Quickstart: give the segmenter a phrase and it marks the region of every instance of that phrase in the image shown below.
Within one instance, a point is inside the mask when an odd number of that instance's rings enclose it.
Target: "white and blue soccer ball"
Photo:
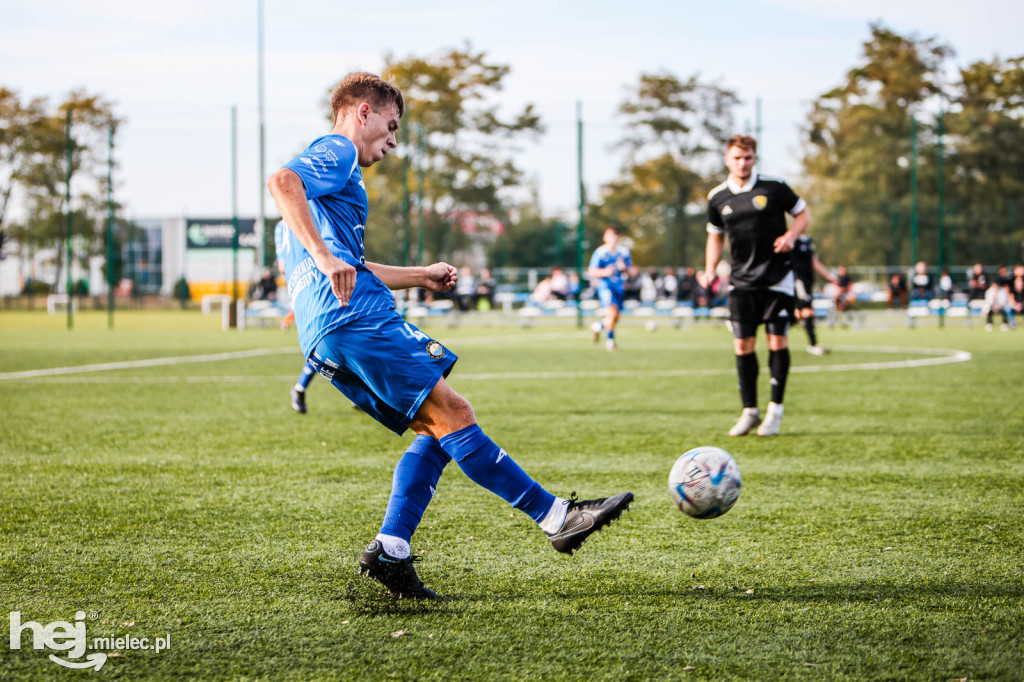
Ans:
[[[702,446],[690,450],[680,456],[671,469],[668,481],[669,492],[678,509],[692,517],[700,519],[715,518],[727,512],[737,501],[741,488],[741,476],[737,463],[727,451],[714,446]]]

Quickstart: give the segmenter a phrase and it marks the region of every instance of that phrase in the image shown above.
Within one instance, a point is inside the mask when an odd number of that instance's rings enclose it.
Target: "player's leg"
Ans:
[[[305,391],[316,373],[316,369],[307,360],[297,381],[291,390],[291,404],[293,409],[298,412],[303,414],[307,412],[305,400]]]
[[[759,365],[755,349],[757,329],[761,315],[756,292],[749,291],[733,290],[729,296],[730,322],[734,338],[733,343],[738,381],[739,392],[743,410],[737,422],[729,431],[729,436],[745,436],[762,422],[757,401],[757,384]]]
[[[597,343],[600,339],[601,333],[609,328],[609,320],[613,298],[612,293],[608,286],[604,285],[599,285],[597,289],[597,294],[599,305],[606,310],[605,314],[601,319],[594,322],[591,326],[591,338],[593,343]]]
[[[779,433],[784,409],[783,402],[790,366],[790,353],[788,347],[788,332],[789,322],[792,318],[793,298],[780,292],[771,292],[766,306],[766,328],[769,350],[769,365],[771,388],[771,394],[764,420],[756,432],[760,436],[773,436]]]
[[[615,328],[619,319],[621,307],[623,302],[621,297],[614,297],[615,301],[609,306],[605,321],[605,328],[607,329],[606,350],[611,351],[617,350],[617,343],[615,337]]]
[[[587,537],[615,519],[627,508],[633,497],[631,493],[621,493],[613,497],[582,501],[568,501],[552,495],[526,473],[505,450],[496,445],[482,430],[476,422],[471,406],[441,379],[421,406],[410,426],[419,433],[427,433],[437,438],[441,446],[471,480],[494,493],[532,518],[548,536],[555,550],[572,554]]]

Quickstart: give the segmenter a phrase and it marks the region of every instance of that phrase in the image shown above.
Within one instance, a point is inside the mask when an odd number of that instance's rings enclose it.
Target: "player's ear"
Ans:
[[[362,102],[358,105],[357,112],[357,117],[360,123],[365,124],[368,120],[368,118],[371,108],[368,102]]]

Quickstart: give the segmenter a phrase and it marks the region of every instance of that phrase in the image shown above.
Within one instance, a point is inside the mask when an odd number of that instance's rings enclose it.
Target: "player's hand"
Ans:
[[[698,284],[702,287],[706,289],[710,289],[716,277],[713,273],[709,273],[705,271],[697,274]]]
[[[426,267],[426,276],[427,280],[423,287],[434,292],[443,292],[448,291],[455,287],[458,279],[458,272],[456,268],[446,263],[438,262]]]
[[[788,231],[774,241],[774,253],[784,253],[792,251],[795,245],[796,237]]]
[[[340,305],[345,306],[349,302],[354,288],[356,276],[356,269],[341,259],[331,254],[326,254],[317,264],[318,269],[329,279],[333,293],[338,298]]]

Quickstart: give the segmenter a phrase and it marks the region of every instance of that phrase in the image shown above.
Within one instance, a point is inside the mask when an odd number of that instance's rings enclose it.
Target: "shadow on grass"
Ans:
[[[696,586],[691,583],[676,588],[666,585],[652,585],[647,589],[608,588],[598,580],[592,585],[570,590],[553,588],[549,585],[531,588],[529,583],[522,583],[522,590],[514,593],[465,593],[450,599],[450,603],[465,602],[545,601],[558,600],[590,602],[597,598],[619,597],[627,599],[658,599],[670,597],[677,599],[690,594],[695,601],[757,601],[775,603],[834,605],[848,603],[943,601],[967,598],[975,599],[1024,599],[1024,584],[951,582],[934,585],[914,585],[877,583],[843,584],[818,583],[814,584],[765,587],[749,586],[720,587]]]

